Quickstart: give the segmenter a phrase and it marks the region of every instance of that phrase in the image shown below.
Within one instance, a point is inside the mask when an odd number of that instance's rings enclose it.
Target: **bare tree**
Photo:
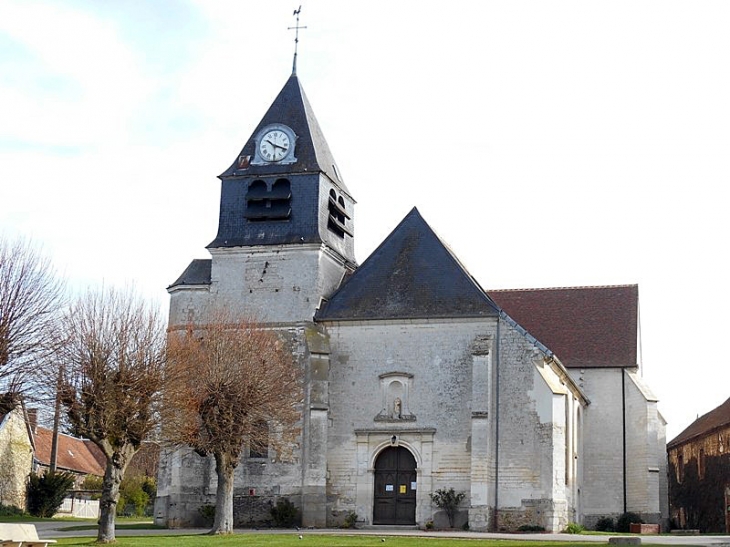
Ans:
[[[233,529],[233,504],[234,474],[246,441],[255,450],[261,452],[270,446],[283,460],[288,456],[299,433],[296,425],[300,417],[301,385],[299,370],[284,342],[275,332],[244,320],[231,320],[227,314],[219,313],[208,324],[171,331],[168,338],[168,355],[167,374],[164,396],[162,436],[177,446],[190,446],[201,455],[214,455],[217,476],[216,509],[212,534],[230,534]]]
[[[55,320],[63,298],[63,283],[57,276],[49,260],[41,254],[29,240],[21,239],[11,240],[0,236],[0,393],[16,394],[23,391],[33,367],[29,364],[39,358],[48,347],[45,342]]]
[[[163,376],[165,356],[165,330],[159,314],[131,291],[102,290],[98,292],[90,292],[71,305],[62,318],[61,326],[62,344],[58,344],[57,355],[61,373],[60,398],[73,432],[94,442],[104,454],[107,460],[100,502],[100,515],[97,542],[108,543],[115,541],[115,518],[120,485],[130,460],[157,424],[157,408]]]

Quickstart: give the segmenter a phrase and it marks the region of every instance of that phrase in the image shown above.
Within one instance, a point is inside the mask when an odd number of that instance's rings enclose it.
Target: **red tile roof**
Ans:
[[[503,290],[486,291],[503,310],[554,353],[567,368],[622,367],[637,365],[638,314],[638,285],[633,285],[614,286]]]
[[[60,434],[58,443],[57,460],[57,468],[83,474],[89,474],[103,476],[106,463],[106,458],[97,446],[90,441],[69,436],[64,434]],[[37,426],[34,433],[35,449],[35,458],[42,465],[49,466],[51,457],[52,430]]]
[[[730,398],[721,405],[696,420],[676,437],[667,444],[668,448],[674,447],[694,438],[704,436],[719,427],[730,425]]]

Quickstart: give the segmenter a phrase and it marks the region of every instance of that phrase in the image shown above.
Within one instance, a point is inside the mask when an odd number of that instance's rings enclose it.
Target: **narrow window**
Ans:
[[[268,458],[269,452],[269,428],[267,422],[260,421],[255,424],[249,440],[249,458]]]
[[[353,235],[347,224],[350,218],[346,211],[345,201],[342,196],[337,196],[334,189],[330,189],[328,203],[328,229],[334,233],[340,238],[344,238],[345,234],[351,236]]]

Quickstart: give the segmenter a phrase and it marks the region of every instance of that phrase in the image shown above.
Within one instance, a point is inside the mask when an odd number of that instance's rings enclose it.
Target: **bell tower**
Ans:
[[[264,322],[292,322],[311,321],[322,297],[326,297],[338,287],[344,275],[354,270],[354,200],[344,182],[296,74],[292,74],[231,165],[218,177],[222,180],[218,231],[216,237],[207,247],[212,257],[211,261],[195,260],[168,290],[171,295],[171,324],[188,321],[202,311],[201,306],[222,305]]]

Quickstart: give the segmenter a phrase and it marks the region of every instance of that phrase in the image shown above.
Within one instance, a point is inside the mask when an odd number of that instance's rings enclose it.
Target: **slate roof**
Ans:
[[[717,428],[730,425],[730,398],[713,410],[700,417],[671,441],[667,445],[668,448],[675,447],[693,439],[707,435]]]
[[[383,242],[316,313],[315,320],[409,319],[421,318],[478,317],[498,316],[498,308],[425,221],[415,207],[408,214]]]
[[[168,290],[175,287],[183,285],[191,286],[192,285],[211,285],[211,273],[212,259],[194,259],[179,277],[179,278],[168,287]]]
[[[488,291],[491,298],[508,314],[532,335],[552,350],[567,368],[630,367],[637,366],[638,310],[638,285],[633,285],[613,286],[507,290]]]
[[[81,439],[60,433],[58,440],[57,461],[57,469],[71,471],[82,474],[89,474],[99,476],[104,476],[106,459],[100,449],[90,441]],[[37,427],[34,432],[35,458],[41,465],[50,466],[52,438],[53,434],[52,430],[41,427]]]
[[[232,164],[219,178],[224,178],[242,175],[273,175],[283,173],[323,172],[343,191],[350,195],[335,165],[335,161],[312,109],[297,76],[292,74]],[[254,157],[255,145],[255,137],[265,126],[282,122],[293,129],[297,136],[295,147],[296,163],[288,165],[284,164],[250,165],[243,169],[239,169],[238,157],[243,156]]]

